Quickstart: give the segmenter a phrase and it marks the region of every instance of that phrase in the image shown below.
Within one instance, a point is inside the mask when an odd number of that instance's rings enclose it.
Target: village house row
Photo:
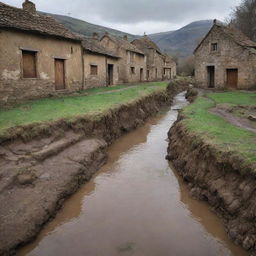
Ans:
[[[137,39],[130,43],[126,37],[122,38],[118,38],[107,34],[100,38],[96,33],[89,39],[73,33],[57,22],[54,18],[38,13],[33,2],[26,0],[23,4],[23,9],[13,7],[0,2],[0,104],[12,102],[16,102],[22,99],[27,99],[47,96],[51,94],[62,92],[72,92],[94,87],[136,82],[168,80],[176,75],[176,63],[168,56],[162,53],[158,47],[147,36]]]

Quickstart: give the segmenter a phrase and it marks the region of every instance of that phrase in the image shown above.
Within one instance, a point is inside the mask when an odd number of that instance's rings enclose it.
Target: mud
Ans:
[[[242,245],[245,249],[250,251],[254,256],[256,251],[256,184],[255,175],[249,174],[256,171],[254,166],[248,167],[248,170],[244,167],[242,159],[227,152],[220,152],[213,146],[206,143],[194,135],[189,133],[182,122],[183,117],[181,113],[178,120],[168,133],[169,139],[168,153],[167,157],[173,164],[178,172],[188,184],[191,194],[195,197],[207,202],[218,215],[222,218],[228,234],[231,239],[236,243]]]
[[[219,218],[211,212],[207,204],[192,198],[189,194],[186,184],[176,173],[174,168],[165,159],[167,144],[167,131],[176,119],[180,108],[187,104],[184,98],[184,93],[180,93],[175,99],[171,108],[165,108],[157,115],[151,118],[142,126],[126,134],[113,143],[107,150],[108,158],[107,162],[93,177],[89,182],[85,184],[73,195],[66,201],[54,220],[47,224],[35,241],[22,248],[18,252],[18,256],[51,256],[62,255],[91,256],[120,256],[124,255],[143,256],[239,256],[249,255],[246,251],[232,243],[226,234]]]
[[[253,119],[252,118],[256,112],[256,110],[248,112],[251,113],[247,115],[247,118],[239,116],[233,113],[234,111],[235,113],[234,108],[230,109],[227,109],[220,106],[217,106],[217,107],[210,109],[210,112],[215,114],[223,118],[230,123],[240,128],[256,133],[256,125],[254,121],[249,119]]]
[[[1,137],[0,154],[0,219],[0,255],[9,255],[15,252],[17,247],[33,239],[47,222],[54,216],[67,197],[73,193],[85,182],[89,180],[92,176],[106,161],[106,147],[123,134],[134,129],[142,124],[151,116],[157,113],[161,107],[171,104],[171,100],[176,94],[185,88],[172,86],[168,90],[168,94],[160,92],[149,95],[129,104],[118,107],[96,117],[80,117],[73,121],[68,123],[64,120],[49,124],[20,127],[11,131],[8,136]]]

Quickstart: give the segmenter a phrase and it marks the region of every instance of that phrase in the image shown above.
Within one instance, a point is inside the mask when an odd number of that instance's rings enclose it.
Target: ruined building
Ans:
[[[153,81],[168,80],[176,76],[176,64],[172,59],[170,56],[163,54],[162,53],[158,46],[145,35],[144,36],[144,37],[137,39],[136,39],[131,43],[133,44],[141,50],[146,56],[147,61],[146,62],[147,65],[146,78],[147,81]]]
[[[246,89],[255,87],[256,83],[256,43],[248,39],[246,36],[236,29],[230,26],[226,26],[216,21],[215,20],[213,26],[209,32],[194,51],[195,59],[195,76],[198,86],[208,88]]]
[[[15,8],[0,2],[0,102],[14,102],[20,99],[26,99],[45,96],[55,92],[64,90],[75,91],[82,88],[82,72],[81,43],[79,39],[62,25],[56,22],[56,20],[48,16],[42,15],[37,12],[35,6],[32,2],[26,0],[23,4],[23,9]]]

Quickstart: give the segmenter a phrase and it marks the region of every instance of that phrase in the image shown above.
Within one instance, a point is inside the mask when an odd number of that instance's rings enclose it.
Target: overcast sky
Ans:
[[[216,18],[220,20],[223,20],[229,16],[231,9],[238,5],[242,0],[34,0],[38,10],[58,14],[68,15],[72,17],[78,18],[92,23],[109,27],[133,34],[142,34],[145,32],[148,34],[173,30],[177,29],[193,21]],[[14,6],[21,7],[23,0],[0,0],[3,2]]]

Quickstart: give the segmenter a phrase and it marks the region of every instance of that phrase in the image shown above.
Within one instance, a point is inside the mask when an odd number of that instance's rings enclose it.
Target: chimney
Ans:
[[[32,14],[36,14],[36,7],[34,3],[28,0],[25,0],[25,2],[23,2],[22,7],[23,5],[23,10],[30,12]]]
[[[98,33],[94,32],[92,36],[94,38],[92,39],[98,40],[99,38],[99,37]]]
[[[123,39],[128,41],[128,38],[126,34],[125,36],[124,34]]]
[[[109,34],[106,30],[105,32],[105,36],[108,36]]]
[[[147,35],[145,31],[144,34],[144,38],[147,38]]]
[[[218,24],[217,23],[217,19],[214,19],[213,22],[214,25]]]

